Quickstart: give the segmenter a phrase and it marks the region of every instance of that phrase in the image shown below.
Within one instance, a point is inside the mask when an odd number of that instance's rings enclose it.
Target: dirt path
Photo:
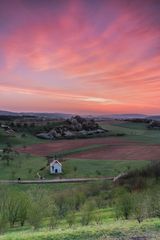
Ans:
[[[48,184],[65,183],[72,183],[85,182],[89,182],[105,180],[112,180],[115,178],[113,177],[101,177],[97,178],[77,178],[65,179],[61,179],[45,180],[0,180],[0,184]]]

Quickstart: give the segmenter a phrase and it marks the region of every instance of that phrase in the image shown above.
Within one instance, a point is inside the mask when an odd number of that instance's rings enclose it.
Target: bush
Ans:
[[[148,213],[149,204],[150,204],[148,200],[147,202],[147,197],[145,193],[141,192],[143,193],[137,193],[133,194],[133,213],[132,213],[134,218],[139,222],[137,223],[141,223],[146,217],[147,219]]]
[[[0,234],[4,233],[7,228],[7,219],[5,215],[4,214],[0,214]]]
[[[81,213],[81,218],[80,220],[82,225],[87,225],[92,221],[93,217],[93,211],[95,207],[95,203],[93,201],[89,201],[85,203],[82,208]]]
[[[53,203],[51,203],[49,207],[49,226],[51,229],[55,228],[58,224],[59,219],[58,210],[55,204]]]
[[[131,214],[132,212],[132,207],[133,201],[132,203],[132,198],[131,194],[127,192],[125,191],[126,190],[122,191],[116,200],[115,209],[115,214],[117,219],[121,217],[127,220]]]
[[[34,229],[38,229],[40,227],[42,220],[43,216],[41,212],[42,209],[41,208],[37,203],[34,203],[32,202],[29,209],[28,214],[28,221],[31,225],[32,227],[33,225]]]
[[[66,217],[66,220],[70,228],[71,227],[74,225],[75,221],[75,212],[72,211],[68,213]]]

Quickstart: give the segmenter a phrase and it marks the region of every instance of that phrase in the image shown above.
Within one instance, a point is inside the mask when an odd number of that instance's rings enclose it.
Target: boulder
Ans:
[[[47,139],[54,139],[54,137],[48,133],[40,133],[36,135],[38,138]]]

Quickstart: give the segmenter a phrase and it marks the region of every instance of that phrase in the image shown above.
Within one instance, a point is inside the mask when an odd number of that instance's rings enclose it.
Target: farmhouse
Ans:
[[[55,174],[62,173],[62,164],[57,160],[53,160],[50,164],[50,172],[51,174]]]

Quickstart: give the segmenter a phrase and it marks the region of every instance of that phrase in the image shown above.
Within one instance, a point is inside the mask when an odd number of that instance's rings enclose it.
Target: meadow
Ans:
[[[106,122],[100,122],[101,126],[109,130],[109,135],[104,138],[80,139],[51,141],[39,139],[28,133],[19,132],[12,136],[7,136],[3,130],[0,130],[0,149],[7,147],[14,149],[10,154],[10,159],[1,158],[0,165],[1,172],[0,179],[38,179],[38,172],[47,179],[56,178],[67,178],[116,176],[124,172],[136,172],[140,171],[139,175],[125,181],[125,185],[113,184],[112,182],[86,183],[61,184],[32,186],[15,185],[9,186],[5,185],[1,185],[0,193],[1,195],[0,206],[4,204],[3,200],[4,192],[8,194],[4,199],[7,209],[11,200],[15,203],[25,196],[30,199],[24,226],[20,226],[20,218],[18,214],[14,224],[11,228],[9,222],[5,222],[3,230],[3,210],[0,214],[0,230],[2,233],[0,240],[45,240],[60,240],[80,240],[84,239],[89,240],[129,240],[135,236],[145,237],[150,240],[155,239],[160,239],[160,222],[159,218],[160,214],[159,189],[159,178],[152,176],[148,179],[141,175],[141,171],[159,160],[158,152],[160,140],[160,132],[155,130],[148,130],[145,124],[141,123],[134,123],[123,121],[108,121]],[[62,163],[63,167],[63,174],[58,176],[53,176],[49,174],[49,170],[47,166],[48,155],[53,156],[57,156]],[[47,211],[54,206],[53,214]],[[53,217],[53,226],[50,225],[50,221]],[[22,202],[18,203],[22,206],[21,210],[24,210]],[[143,148],[143,153],[140,154],[140,148]],[[99,153],[103,151],[103,157]],[[57,218],[58,223],[54,220]],[[139,156],[138,160],[135,156]],[[28,215],[31,214],[32,218]],[[38,216],[39,220],[35,217]]]

